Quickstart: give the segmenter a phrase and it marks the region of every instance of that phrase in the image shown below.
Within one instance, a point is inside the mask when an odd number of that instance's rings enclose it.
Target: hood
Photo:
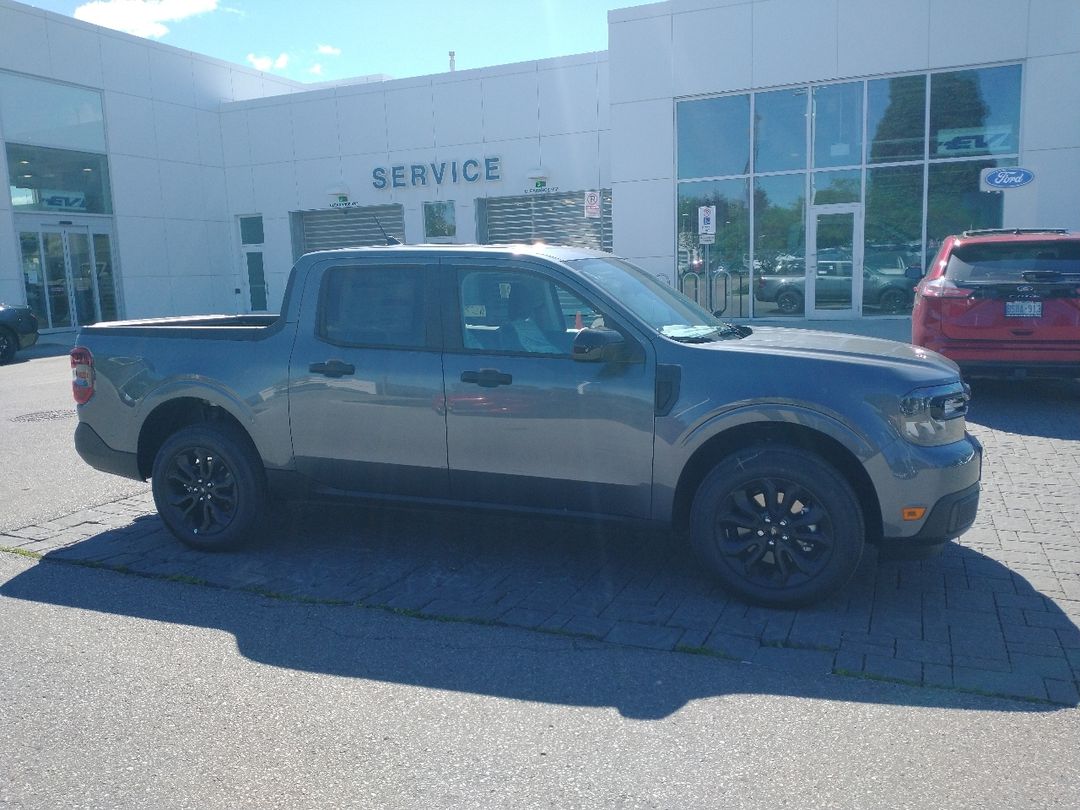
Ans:
[[[950,378],[959,377],[959,370],[955,363],[933,351],[906,343],[851,334],[784,327],[755,327],[751,335],[729,343],[702,344],[706,347],[736,346],[740,349],[787,356],[884,366],[899,366],[922,369],[931,376]]]

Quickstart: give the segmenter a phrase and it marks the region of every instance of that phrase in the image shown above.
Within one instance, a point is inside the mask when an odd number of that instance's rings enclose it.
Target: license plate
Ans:
[[[1007,301],[1005,304],[1005,313],[1006,317],[1042,317],[1042,301]]]

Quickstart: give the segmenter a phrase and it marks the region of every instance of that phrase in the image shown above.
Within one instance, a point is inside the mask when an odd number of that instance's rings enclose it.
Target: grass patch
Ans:
[[[0,546],[0,552],[2,552],[31,559],[40,560],[44,557],[40,552],[35,552],[15,547],[6,547]]]

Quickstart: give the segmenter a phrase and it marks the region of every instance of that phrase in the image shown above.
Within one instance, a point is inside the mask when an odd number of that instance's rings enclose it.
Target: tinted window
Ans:
[[[743,95],[682,102],[677,105],[678,161],[680,178],[710,177],[744,174],[749,171],[750,134],[749,96]]]
[[[872,163],[923,160],[924,152],[926,111],[925,106],[926,76],[920,75],[868,81],[867,131],[870,142],[868,161]]]
[[[1026,280],[1030,281],[1045,280],[1031,275],[1041,273],[1060,274],[1072,276],[1080,275],[1080,241],[984,243],[961,246],[953,251],[946,269],[946,277],[955,281],[1009,281]]]
[[[426,341],[423,298],[422,269],[406,267],[367,268],[331,268],[324,275],[318,336],[337,345],[387,346],[392,347],[423,347]]]
[[[814,166],[819,168],[856,165],[862,163],[862,139],[863,117],[862,112],[863,82],[818,86],[813,91],[813,111]]]
[[[599,327],[604,325],[603,317],[589,304],[571,291],[543,277],[519,271],[464,270],[459,274],[463,345],[468,349],[560,355],[570,354],[574,333],[585,327]]]
[[[807,87],[755,94],[755,139],[754,168],[756,172],[770,172],[806,168],[806,143]]]
[[[932,157],[956,157],[1015,153],[1019,151],[1019,137],[1021,70],[1018,65],[942,73],[931,75],[930,142]]]

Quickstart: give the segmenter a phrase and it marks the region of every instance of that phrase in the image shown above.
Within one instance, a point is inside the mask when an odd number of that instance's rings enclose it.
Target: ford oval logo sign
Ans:
[[[1022,187],[1032,182],[1035,178],[1034,173],[1028,169],[1020,168],[994,168],[982,170],[982,182],[985,190],[1004,190]]]

